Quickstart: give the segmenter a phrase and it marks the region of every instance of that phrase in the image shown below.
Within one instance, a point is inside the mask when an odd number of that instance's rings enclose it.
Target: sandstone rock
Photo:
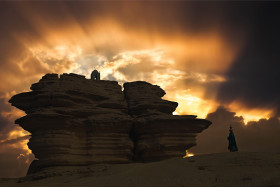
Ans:
[[[138,81],[134,82],[126,83],[124,85],[124,91],[125,97],[128,103],[129,109],[130,114],[135,117],[140,116],[144,114],[156,112],[160,112],[172,115],[172,111],[173,113],[178,105],[178,103],[177,102],[173,102],[161,99],[161,98],[167,93],[158,86],[142,81]]]
[[[208,121],[203,119],[196,119],[196,116],[182,116],[162,115],[158,115],[150,116],[152,115],[138,118],[134,120],[135,146],[135,156],[137,160],[148,161],[156,161],[174,157],[181,157],[185,155],[185,150],[190,148],[196,145],[196,138],[197,134],[207,128],[212,123]]]
[[[9,102],[14,106],[25,111],[27,115],[21,118],[16,120],[16,123],[32,134],[28,145],[37,159],[30,167],[29,173],[37,172],[41,168],[56,166],[65,166],[86,165],[98,163],[127,163],[135,161],[154,161],[173,157],[184,156],[185,150],[195,145],[195,139],[196,135],[209,126],[212,122],[202,119],[196,119],[196,116],[177,116],[171,115],[178,105],[178,103],[160,99],[165,95],[165,91],[159,87],[143,81],[130,82],[124,84],[124,92],[121,91],[121,87],[116,81],[94,80],[87,79],[83,76],[75,74],[63,74],[59,76],[56,74],[47,74],[38,82],[31,86],[32,91],[18,94],[12,97]]]
[[[132,125],[132,119],[127,113],[127,104],[120,86],[116,81],[93,80],[89,80],[82,76],[74,74],[62,74],[59,79],[57,74],[46,74],[39,82],[32,85],[31,88],[34,91],[19,94],[12,97],[10,101],[13,106],[25,111],[28,114],[15,122],[33,135],[28,144],[37,159],[36,168],[49,166],[68,165],[85,165],[104,162],[109,163],[124,163],[131,162],[133,145],[132,141],[129,137]]]
[[[167,101],[160,98],[165,95],[165,92],[159,87],[143,81],[136,81],[138,82],[124,83],[124,93],[127,100],[130,114],[134,117],[134,125],[133,131],[135,146],[135,159],[143,161],[154,161],[179,156],[179,157],[184,155],[186,150],[196,145],[195,140],[196,135],[209,126],[212,122],[202,119],[196,119],[196,116],[178,116],[172,115],[179,103]]]

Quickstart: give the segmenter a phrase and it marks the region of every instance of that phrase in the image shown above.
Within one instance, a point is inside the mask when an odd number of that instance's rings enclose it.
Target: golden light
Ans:
[[[24,151],[17,156],[17,160],[24,160],[24,163],[29,164],[30,164],[32,160],[30,160],[30,156],[32,153],[30,149],[28,148],[27,144],[29,140],[25,140],[21,141],[17,144],[13,144],[9,147],[20,148]]]
[[[166,99],[178,102],[179,105],[173,114],[174,115],[197,115],[198,118],[205,118],[209,112],[215,108],[216,107],[216,103],[214,101],[210,100],[205,100],[197,96],[193,95],[192,95],[191,91],[187,91],[190,92],[187,94],[183,91],[179,92],[173,91],[176,93],[171,92],[166,94],[168,95],[163,98]]]
[[[205,118],[209,111],[215,109],[218,105],[215,100],[217,90],[211,90],[211,98],[205,98],[206,93],[206,89],[203,85],[210,82],[215,82],[220,83],[227,80],[222,76],[228,70],[238,53],[239,46],[234,46],[230,43],[217,31],[206,32],[202,34],[175,32],[172,34],[166,34],[159,31],[142,28],[132,28],[109,16],[99,18],[89,17],[87,24],[81,25],[71,13],[66,10],[67,23],[58,29],[42,21],[39,17],[30,15],[27,10],[22,10],[23,15],[30,21],[30,23],[42,37],[32,41],[29,37],[19,34],[13,35],[22,45],[26,47],[28,54],[26,58],[17,60],[17,65],[22,72],[26,72],[26,79],[35,80],[35,78],[39,79],[45,73],[74,73],[83,74],[88,77],[94,68],[98,69],[101,73],[101,78],[112,76],[117,79],[120,83],[141,80],[156,84],[162,87],[168,93],[162,98],[180,103],[173,115],[196,115],[200,118]],[[14,76],[11,90],[25,90],[29,85],[22,86],[22,78]],[[20,128],[10,133],[9,138],[17,138],[28,134]],[[186,85],[180,84],[186,79],[192,79],[197,81],[198,87],[191,85]],[[245,110],[242,114],[247,120],[256,118],[256,113],[251,113]],[[29,140],[23,140],[19,145],[30,154],[31,153],[26,144]],[[31,69],[26,66],[27,62],[40,67],[40,73],[37,73],[37,69]],[[127,73],[122,72],[119,70],[134,66],[138,67]],[[5,80],[3,84],[9,85],[10,77],[4,76]],[[23,114],[15,110],[14,113],[18,116]],[[191,156],[193,154],[186,151],[186,155]],[[10,114],[4,112],[2,116],[7,116]]]
[[[182,157],[185,158],[186,158],[194,156],[194,154],[189,152],[188,151],[187,149],[186,151],[186,155]]]
[[[17,157],[16,156],[17,160],[22,160],[27,164],[31,164],[29,163],[33,160],[30,160],[32,153],[30,149],[28,148],[27,144],[29,140],[27,139],[25,139],[26,137],[29,133],[26,131],[25,131],[19,127],[14,130],[10,132],[8,138],[5,140],[0,142],[1,150],[0,148],[0,153],[5,152],[5,150],[14,149],[20,149],[21,151],[21,152]],[[15,141],[13,143],[13,140],[17,140]],[[22,138],[23,138],[24,136],[24,139],[19,139]],[[7,142],[9,143],[4,143]]]
[[[30,135],[30,133],[24,130],[20,127],[19,127],[14,130],[10,132],[8,137],[7,140],[11,140],[16,139],[27,136],[28,135]],[[16,148],[23,148],[23,150],[25,150],[27,154],[31,154],[32,153],[28,147],[27,144],[29,140],[27,139],[19,141],[17,144],[12,144],[9,146]]]
[[[30,149],[28,148],[27,144],[29,140],[25,138],[30,134],[30,133],[24,130],[19,126],[15,124],[13,130],[8,132],[8,134],[7,139],[1,142],[0,143],[8,142],[11,141],[11,142],[6,144],[2,144],[2,146],[0,150],[5,151],[5,149],[10,149],[8,148],[16,149],[20,149],[23,151],[17,156],[17,160],[24,160],[24,162],[29,165],[32,160],[30,160],[30,156],[32,153]],[[14,121],[14,119],[16,119],[25,115],[26,114],[22,111],[18,109],[14,108],[12,108],[12,110],[8,112],[2,112],[1,115],[10,121]],[[6,95],[10,97],[10,94]],[[20,139],[23,138],[25,139]],[[15,140],[14,142],[12,141]]]
[[[259,109],[261,108],[249,109],[247,108],[239,102],[235,101],[228,106],[230,110],[236,112],[236,116],[242,116],[244,119],[245,126],[249,121],[257,121],[261,119],[268,119],[272,116],[273,112],[273,110],[271,109]]]
[[[20,159],[25,156],[22,154],[20,154],[17,158],[18,159]]]
[[[31,134],[26,131],[23,131],[19,128],[17,128],[17,129],[10,132],[8,138],[8,140],[13,139],[15,139]]]

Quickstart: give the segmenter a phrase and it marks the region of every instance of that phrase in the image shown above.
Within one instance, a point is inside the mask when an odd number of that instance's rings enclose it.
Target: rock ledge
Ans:
[[[46,74],[39,82],[32,85],[31,91],[18,94],[12,97],[9,102],[14,106],[26,112],[27,115],[14,121],[32,134],[28,145],[37,159],[30,165],[29,174],[39,171],[41,168],[57,166],[71,166],[88,165],[100,163],[128,163],[136,161],[156,161],[173,157],[180,157],[184,155],[186,149],[196,145],[195,140],[196,135],[201,132],[209,126],[212,122],[202,119],[196,119],[196,116],[178,116],[172,115],[178,105],[178,103],[160,99],[165,95],[165,91],[158,86],[142,81],[130,82],[124,84],[124,92],[116,81],[96,80],[90,80],[81,75],[71,73],[58,76],[58,74]]]

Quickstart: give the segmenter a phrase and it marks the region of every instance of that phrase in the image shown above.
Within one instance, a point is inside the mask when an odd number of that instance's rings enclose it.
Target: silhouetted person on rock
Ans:
[[[230,152],[237,152],[238,150],[236,143],[234,134],[232,128],[232,126],[230,126],[228,140],[229,141],[228,148]]]
[[[91,74],[91,79],[94,80],[100,80],[100,72],[99,72],[96,70],[94,70]]]

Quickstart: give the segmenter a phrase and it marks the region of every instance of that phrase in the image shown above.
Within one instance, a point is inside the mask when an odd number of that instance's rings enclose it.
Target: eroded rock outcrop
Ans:
[[[154,161],[184,155],[186,149],[188,149],[196,145],[195,136],[208,127],[212,122],[202,119],[196,119],[196,116],[192,115],[184,115],[182,116],[172,115],[178,105],[178,103],[161,99],[166,93],[158,86],[142,81],[136,81],[138,82],[124,83],[124,93],[127,100],[130,114],[133,116],[133,129],[135,146],[134,148],[136,160],[149,161]]]
[[[132,116],[136,117],[140,116],[159,112],[163,114],[167,114],[172,115],[172,114],[176,109],[178,105],[178,103],[177,102],[173,102],[161,99],[161,97],[162,97],[166,94],[165,91],[158,86],[142,81],[138,81],[134,82],[126,83],[124,85],[124,94],[129,106],[129,111]]]
[[[11,98],[10,102],[18,108],[25,111],[27,115],[15,121],[23,128],[30,132],[32,136],[28,144],[35,156],[39,160],[36,167],[40,167],[62,165],[85,165],[104,162],[111,163],[126,163],[131,161],[132,155],[133,143],[129,136],[132,125],[132,119],[127,113],[127,105],[120,85],[114,81],[108,81],[102,80],[98,81],[88,80],[83,76],[72,74],[62,74],[59,79],[57,74],[48,74],[39,81],[30,87],[34,91],[18,94]]]
[[[51,166],[84,165],[99,163],[128,163],[136,160],[145,161],[159,160],[176,156],[183,156],[186,149],[195,145],[195,138],[197,134],[208,127],[212,123],[203,119],[198,119],[194,116],[177,116],[171,115],[178,105],[177,103],[161,99],[166,93],[159,87],[146,82],[140,81],[128,83],[124,83],[124,92],[121,91],[121,87],[116,81],[94,80],[87,79],[83,76],[75,74],[63,74],[59,76],[56,74],[47,74],[38,82],[31,86],[32,91],[19,94],[12,97],[9,102],[14,106],[25,111],[27,115],[15,121],[23,128],[33,134],[28,144],[37,159],[32,165],[32,170],[36,171],[41,168]]]

